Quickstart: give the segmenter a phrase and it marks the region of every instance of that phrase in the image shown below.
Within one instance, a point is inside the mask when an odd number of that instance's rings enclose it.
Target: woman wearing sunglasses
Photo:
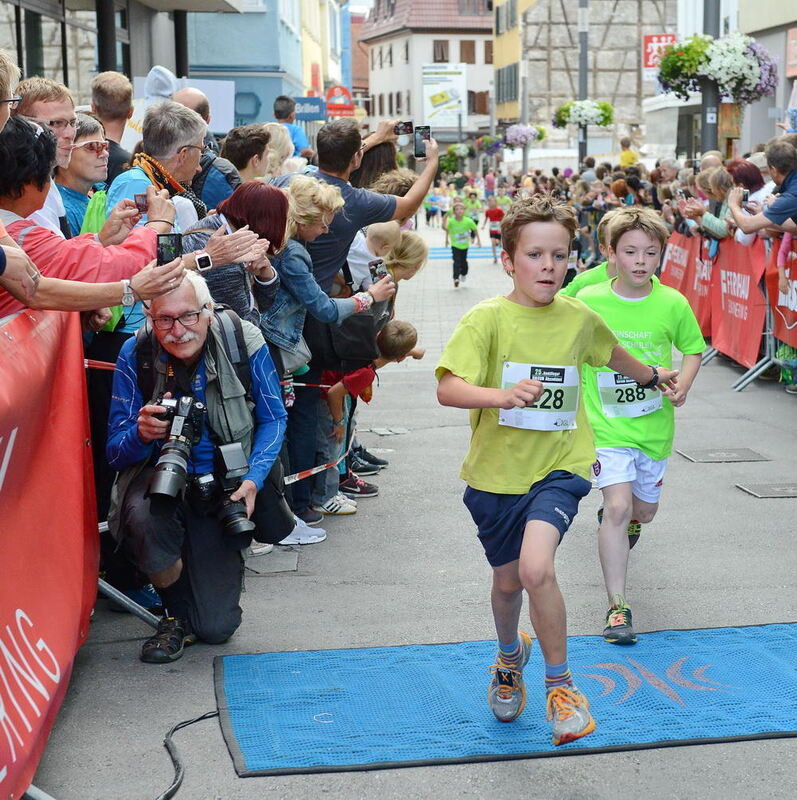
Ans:
[[[102,192],[101,196],[95,198],[94,203],[103,202],[101,227],[105,217],[104,212],[105,184],[108,168],[109,151],[102,124],[94,117],[81,113],[76,113],[76,134],[68,167],[57,167],[55,178],[58,190],[63,200],[70,229],[74,234],[92,232],[97,232],[88,220],[89,227],[83,227],[89,203],[96,193]]]

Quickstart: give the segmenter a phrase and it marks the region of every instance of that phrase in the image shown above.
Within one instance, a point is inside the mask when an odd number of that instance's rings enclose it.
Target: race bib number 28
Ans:
[[[517,408],[499,411],[499,424],[524,429],[546,431],[557,431],[575,429],[579,398],[580,380],[576,366],[536,365],[505,361],[502,376],[502,388],[506,389],[511,388],[525,378],[539,381],[544,385],[542,394],[535,404],[522,408]]]

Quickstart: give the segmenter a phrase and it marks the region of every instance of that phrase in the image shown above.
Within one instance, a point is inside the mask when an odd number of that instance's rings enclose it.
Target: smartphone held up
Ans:
[[[414,154],[415,158],[426,158],[426,151],[425,142],[431,140],[431,130],[430,126],[416,126],[414,133]]]
[[[172,234],[158,234],[157,240],[156,261],[158,265],[166,264],[182,256],[182,234],[170,233]]]

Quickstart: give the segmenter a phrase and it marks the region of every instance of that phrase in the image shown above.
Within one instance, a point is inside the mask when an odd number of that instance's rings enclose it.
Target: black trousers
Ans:
[[[468,274],[467,249],[452,247],[453,271],[453,277],[456,281],[460,276],[464,276]]]
[[[243,583],[243,559],[237,542],[229,541],[238,537],[227,537],[215,516],[205,516],[196,512],[189,502],[177,501],[167,511],[156,513],[145,495],[152,469],[147,467],[131,486],[122,506],[123,548],[135,565],[147,574],[164,571],[182,557],[183,569],[177,582],[159,592],[169,615],[188,620],[193,631],[201,639],[210,643],[220,643],[228,640],[241,624],[242,612],[239,604]]]

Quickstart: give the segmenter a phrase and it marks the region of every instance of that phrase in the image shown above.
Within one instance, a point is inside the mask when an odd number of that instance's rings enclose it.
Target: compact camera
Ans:
[[[394,133],[397,135],[412,134],[414,129],[412,121],[408,121],[404,122],[400,122],[394,126]]]

